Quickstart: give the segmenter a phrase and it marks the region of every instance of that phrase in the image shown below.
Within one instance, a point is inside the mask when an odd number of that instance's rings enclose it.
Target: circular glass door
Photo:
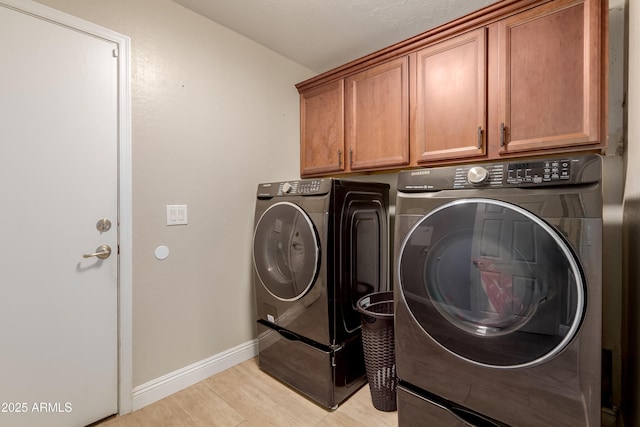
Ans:
[[[295,300],[303,296],[312,286],[317,276],[320,258],[320,252],[317,235],[314,226],[307,214],[298,206],[289,202],[281,202],[271,206],[265,211],[257,222],[254,232],[253,251],[254,264],[256,272],[262,284],[268,292],[278,299],[285,301]]]
[[[556,355],[569,343],[579,328],[585,309],[586,289],[582,273],[571,249],[557,231],[540,218],[515,205],[490,199],[461,199],[443,205],[421,218],[409,232],[401,247],[399,258],[400,291],[414,319],[428,335],[448,351],[471,362],[492,367],[518,367],[536,364]]]

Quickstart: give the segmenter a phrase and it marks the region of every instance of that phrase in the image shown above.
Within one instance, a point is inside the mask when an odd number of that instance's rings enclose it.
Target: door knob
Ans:
[[[96,257],[100,259],[104,259],[108,258],[111,254],[111,250],[110,246],[106,245],[102,245],[97,248],[96,249],[95,253],[91,254],[84,254],[83,257],[84,258]]]

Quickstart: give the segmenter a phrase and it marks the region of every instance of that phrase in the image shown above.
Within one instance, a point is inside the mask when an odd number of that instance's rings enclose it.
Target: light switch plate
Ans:
[[[184,225],[188,224],[187,205],[166,205],[167,217],[167,226],[178,225]]]

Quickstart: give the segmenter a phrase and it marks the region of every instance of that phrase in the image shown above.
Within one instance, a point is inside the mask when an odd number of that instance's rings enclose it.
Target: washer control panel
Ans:
[[[484,183],[489,177],[489,173],[484,167],[480,166],[475,166],[470,169],[467,173],[467,181],[470,183],[475,185]]]
[[[601,168],[601,158],[594,154],[583,155],[544,159],[524,159],[500,162],[428,168],[419,169],[401,172],[398,176],[398,191],[411,192],[436,191],[451,189],[513,188],[529,188],[592,183],[598,181]]]
[[[502,185],[504,174],[504,164],[490,164],[492,165],[474,166],[467,165],[463,166],[455,167],[453,184],[451,188],[471,188],[489,186],[493,187]]]
[[[507,183],[512,184],[516,184],[529,183],[538,184],[555,181],[569,180],[571,176],[571,161],[567,159],[559,159],[557,160],[550,160],[531,162],[510,163],[508,166]]]
[[[512,163],[501,163],[471,166],[460,166],[455,168],[453,188],[503,187],[517,186],[522,187],[571,180],[571,159],[555,159],[553,160],[531,161],[520,161]]]

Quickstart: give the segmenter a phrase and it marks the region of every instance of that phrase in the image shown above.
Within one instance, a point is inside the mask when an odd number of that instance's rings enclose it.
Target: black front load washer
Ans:
[[[395,279],[395,328],[399,426],[422,426],[429,419],[433,425],[532,426],[600,426],[602,299],[602,158],[597,155],[572,156],[510,160],[410,171],[399,173],[395,223],[395,249],[397,264]]]

